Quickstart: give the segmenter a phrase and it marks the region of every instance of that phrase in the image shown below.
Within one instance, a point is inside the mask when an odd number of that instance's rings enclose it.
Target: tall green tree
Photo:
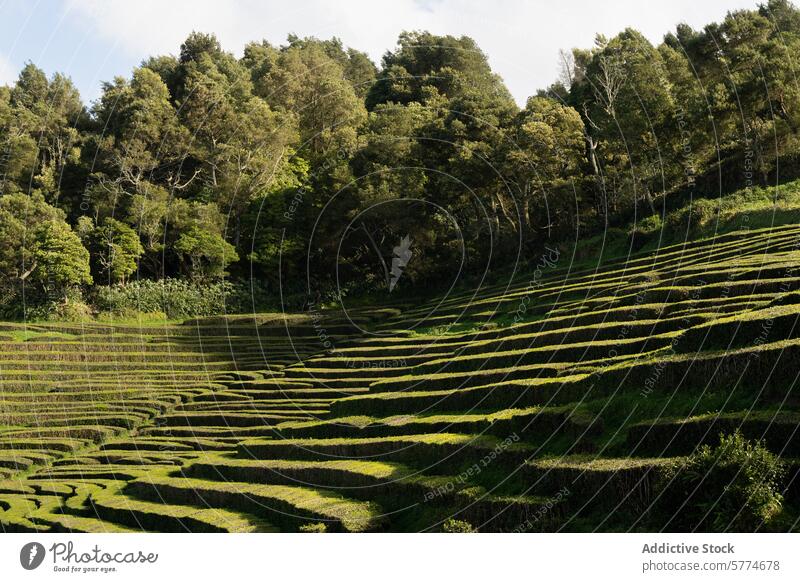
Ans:
[[[128,225],[112,218],[106,218],[102,225],[95,228],[92,234],[96,258],[102,272],[110,282],[124,284],[127,278],[136,271],[139,258],[144,253],[144,249],[136,232]]]
[[[585,166],[584,126],[579,113],[573,108],[547,97],[531,97],[525,107],[515,118],[509,132],[509,140],[505,147],[503,170],[519,205],[519,228],[539,233],[539,238],[556,238],[574,233],[579,225],[574,220],[586,210],[582,198],[584,185],[581,173]]]
[[[0,91],[0,144],[5,154],[3,190],[7,192],[14,191],[40,191],[51,203],[58,203],[63,193],[62,186],[75,180],[82,142],[80,132],[86,124],[87,117],[78,92],[70,80],[59,73],[48,80],[43,71],[30,62],[23,68],[13,88]]]
[[[44,299],[52,301],[61,299],[70,288],[92,283],[89,264],[89,254],[78,236],[67,223],[63,211],[48,204],[41,193],[26,194],[16,193],[0,196],[0,274],[6,302],[20,301],[23,289],[30,289],[30,295],[26,300]]]

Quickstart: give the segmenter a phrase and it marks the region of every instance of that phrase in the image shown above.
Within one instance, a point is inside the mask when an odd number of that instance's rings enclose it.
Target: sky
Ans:
[[[591,46],[597,32],[610,37],[627,27],[635,27],[656,44],[681,21],[697,28],[722,19],[729,10],[756,8],[757,0],[508,0],[41,0],[0,0],[0,84],[12,83],[25,62],[31,61],[48,73],[63,72],[72,78],[87,104],[99,96],[102,82],[117,76],[129,76],[133,68],[151,54],[176,54],[182,41],[193,30],[216,33],[224,48],[239,56],[246,42],[265,40],[277,45],[283,44],[290,33],[321,38],[339,37],[345,45],[367,52],[377,64],[386,51],[395,48],[398,35],[402,30],[428,30],[434,33],[472,36],[488,57],[493,70],[503,78],[518,103],[523,104],[530,95],[552,83],[558,74],[558,50]]]

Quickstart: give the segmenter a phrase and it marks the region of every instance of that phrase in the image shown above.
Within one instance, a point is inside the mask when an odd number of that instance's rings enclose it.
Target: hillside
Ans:
[[[635,250],[642,250],[655,233],[668,232],[673,241],[702,238],[695,228],[715,220],[725,229],[759,228],[798,213],[800,188],[775,189],[800,176],[800,97],[793,63],[800,59],[800,10],[787,0],[756,0],[745,10],[718,11],[716,22],[672,25],[664,20],[663,36],[629,27],[598,36],[587,46],[560,46],[534,60],[554,58],[557,74],[526,94],[515,93],[477,40],[456,29],[444,34],[398,26],[381,59],[336,37],[282,35],[264,38],[256,27],[231,46],[205,27],[188,28],[181,44],[151,46],[106,82],[95,78],[95,95],[82,95],[66,71],[56,72],[31,59],[0,80],[0,320],[68,320],[162,312],[169,319],[303,309],[311,299],[382,294],[391,281],[393,250],[401,240],[412,241],[414,255],[397,290],[408,294],[513,268],[517,260],[549,244],[600,239],[636,226]],[[728,225],[725,218],[747,208],[752,223]],[[615,255],[626,255],[627,232]],[[761,198],[768,189],[774,196],[767,208]],[[669,215],[689,204],[687,216]],[[523,55],[526,39],[512,53]]]
[[[658,514],[660,475],[698,447],[738,428],[746,438],[758,439],[787,462],[782,514],[770,529],[796,529],[798,434],[797,362],[800,351],[800,226],[739,230],[580,268],[553,263],[505,284],[464,290],[425,303],[408,296],[401,305],[305,315],[214,318],[151,326],[124,324],[2,324],[0,335],[0,522],[5,531],[436,531],[469,528],[485,531],[671,530],[678,526]]]

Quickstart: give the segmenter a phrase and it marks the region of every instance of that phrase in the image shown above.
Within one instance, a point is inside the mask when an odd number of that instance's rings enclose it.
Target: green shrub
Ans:
[[[92,312],[91,307],[80,298],[74,299],[68,298],[63,301],[55,304],[50,312],[44,319],[51,321],[75,322],[82,321],[86,321],[92,319]]]
[[[99,286],[94,289],[93,303],[99,312],[107,312],[124,317],[132,313],[164,313],[169,319],[216,315],[227,313],[247,313],[263,306],[267,303],[263,289],[257,287],[251,291],[249,284],[235,285],[227,281],[202,283],[179,279],[167,278],[159,281],[147,280],[140,280],[123,285]]]
[[[34,296],[25,306],[19,305],[19,311],[6,314],[15,319],[21,318],[30,321],[84,321],[92,319],[92,312],[90,307],[84,300],[80,289],[73,287],[65,290],[65,296],[61,299],[46,300],[46,298]]]
[[[579,240],[575,245],[574,252],[575,261],[596,260],[600,258],[599,250],[602,250],[602,258],[625,256],[629,251],[629,236],[627,230],[611,227],[606,229],[603,233],[587,238]],[[562,254],[567,257],[572,253],[572,249],[566,249]]]
[[[446,533],[476,533],[477,531],[470,523],[463,520],[448,518],[442,525],[442,531]]]
[[[719,443],[713,447],[703,445],[684,461],[675,465],[664,473],[658,512],[669,521],[668,529],[711,531],[731,531],[752,532],[771,520],[781,511],[783,501],[780,484],[786,472],[780,459],[765,448],[762,442],[747,440],[738,430],[729,435],[720,434]]]
[[[636,229],[644,233],[651,234],[655,234],[663,228],[663,221],[661,215],[656,214],[644,218],[636,225]]]
[[[656,214],[642,219],[633,225],[630,231],[629,236],[628,244],[632,252],[638,252],[652,242],[658,240],[660,234],[663,228],[663,221],[661,215]]]
[[[309,533],[327,533],[327,527],[325,523],[319,522],[315,523],[306,524],[302,525],[298,528],[300,532]]]

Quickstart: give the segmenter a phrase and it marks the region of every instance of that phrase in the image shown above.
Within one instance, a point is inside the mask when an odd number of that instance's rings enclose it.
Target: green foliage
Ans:
[[[0,272],[3,276],[4,310],[9,316],[18,317],[27,309],[43,305],[56,304],[67,298],[70,288],[92,283],[89,265],[89,253],[64,219],[64,213],[46,203],[43,196],[38,193],[31,195],[17,193],[0,196]],[[25,287],[25,301],[20,300]]]
[[[325,523],[320,522],[318,523],[314,523],[306,524],[302,525],[298,528],[300,532],[309,533],[327,533],[327,527]]]
[[[4,152],[2,193],[31,190],[42,194],[50,201],[55,200],[63,184],[70,184],[80,173],[77,169],[79,162],[81,136],[80,131],[86,120],[84,109],[77,91],[69,79],[60,74],[55,74],[49,81],[43,72],[31,63],[27,63],[22,70],[13,89],[0,92],[0,150]]]
[[[448,518],[442,525],[442,531],[446,533],[476,533],[477,531],[470,523],[463,520]]]
[[[180,279],[165,279],[160,281],[144,280],[133,281],[124,285],[98,286],[94,289],[93,302],[101,312],[108,312],[127,317],[133,312],[151,313],[162,312],[170,319],[179,319],[193,317],[252,311],[253,306],[250,290],[242,286],[236,286],[226,281],[197,283]]]
[[[80,289],[74,288],[68,288],[63,298],[55,298],[35,303],[27,308],[24,313],[11,311],[8,315],[12,318],[24,318],[28,321],[52,321],[83,322],[90,321],[93,317],[92,308],[85,301]]]
[[[78,237],[66,222],[53,220],[44,223],[36,227],[33,243],[32,256],[32,262],[35,267],[33,274],[34,280],[38,281],[49,290],[55,291],[73,286],[92,283],[89,265],[89,253],[83,245]]]
[[[42,194],[35,194],[30,196],[20,193],[13,193],[0,197],[0,268],[6,279],[23,279],[28,277],[33,266],[33,252],[35,248],[30,241],[34,238],[37,225],[41,225],[55,221],[64,219],[63,212],[47,204]]]
[[[476,294],[456,290],[433,318],[419,319],[439,300],[411,297],[392,309],[361,305],[356,309],[196,318],[180,322],[104,317],[103,322],[2,324],[4,422],[0,429],[0,522],[4,527],[52,530],[68,527],[99,529],[105,523],[163,531],[320,530],[323,522],[329,531],[598,531],[699,529],[789,530],[796,520],[796,488],[790,483],[782,510],[779,462],[764,449],[782,453],[796,470],[798,412],[784,409],[794,375],[771,372],[794,369],[800,350],[794,329],[798,310],[791,244],[800,227],[794,226],[693,241],[583,269],[541,269],[510,286],[487,284]],[[703,338],[711,325],[716,341],[738,338],[734,348],[683,354],[672,341],[696,331]],[[755,443],[736,434],[690,454],[713,435],[738,429]],[[514,318],[518,301],[533,297],[526,319]],[[160,293],[181,293],[177,285]]]
[[[144,249],[136,232],[129,226],[112,218],[106,218],[102,226],[95,228],[92,234],[96,248],[96,256],[103,272],[107,275],[111,282],[120,282],[124,284],[127,277],[136,271],[138,258],[144,253]]]
[[[574,196],[570,195],[581,183],[575,179],[584,163],[585,146],[582,121],[577,111],[553,99],[542,97],[532,97],[513,122],[510,131],[511,142],[505,144],[507,151],[504,155],[504,175],[515,184],[515,199],[520,205],[520,228],[526,233],[529,229],[546,230],[549,237],[564,238],[570,232],[574,232],[575,224],[571,222],[553,225],[552,215],[573,216],[576,211]],[[564,230],[553,232],[554,225]],[[510,205],[514,202],[510,200],[505,204]]]
[[[179,236],[174,247],[181,257],[189,263],[190,275],[195,280],[212,279],[218,279],[225,275],[225,270],[229,264],[239,260],[234,247],[219,235],[196,227],[192,227]]]
[[[365,54],[332,39],[289,37],[281,47],[264,41],[247,44],[241,58],[225,50],[213,34],[191,33],[174,56],[154,54],[130,74],[104,83],[100,98],[87,110],[69,79],[26,64],[13,87],[0,87],[0,196],[10,196],[0,210],[0,268],[12,298],[25,279],[43,293],[41,276],[32,270],[36,235],[28,217],[65,222],[90,249],[94,279],[124,284],[135,271],[141,278],[185,277],[199,281],[253,277],[306,297],[385,292],[394,248],[403,237],[411,238],[414,256],[405,267],[399,286],[446,287],[454,277],[478,277],[559,243],[593,249],[610,231],[608,253],[636,251],[656,240],[680,240],[705,233],[796,222],[800,208],[795,195],[761,188],[796,176],[800,170],[800,96],[790,64],[800,56],[800,12],[786,0],[770,0],[758,9],[738,11],[698,31],[681,24],[657,46],[630,27],[610,39],[598,34],[593,47],[563,53],[559,80],[518,107],[474,39],[421,31],[403,32],[377,68]],[[63,268],[35,268],[63,285],[86,284],[79,250],[64,228],[52,226],[35,244],[64,244],[70,259]],[[615,229],[634,231],[622,240]]]
[[[505,100],[511,101],[510,94],[497,75],[492,72],[486,56],[470,37],[437,36],[427,31],[402,32],[398,41],[398,50],[385,54],[383,61],[383,69],[367,97],[367,106],[372,108],[379,104],[389,102],[400,103],[423,102],[437,95],[453,98],[466,91],[476,90],[485,94],[495,93]]]
[[[704,445],[682,463],[675,466],[662,477],[663,481],[660,505],[669,513],[670,529],[709,531],[754,531],[775,518],[782,509],[782,480],[785,474],[783,463],[760,442],[749,441],[737,430],[731,435],[720,435],[719,443],[713,447]]]
[[[767,228],[787,224],[795,224],[800,218],[800,179],[776,186],[770,187],[755,187],[739,190],[714,199],[702,198],[690,201],[685,205],[669,212],[663,218],[659,215],[650,216],[638,222],[633,229],[634,236],[642,237],[642,242],[652,243],[657,240],[662,244],[681,241],[691,238],[716,235],[743,229]]]

